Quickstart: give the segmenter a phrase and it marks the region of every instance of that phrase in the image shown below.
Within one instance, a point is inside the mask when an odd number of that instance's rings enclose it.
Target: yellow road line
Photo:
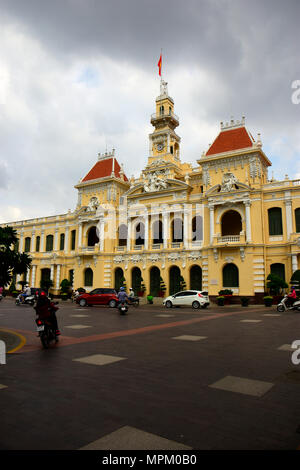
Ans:
[[[7,353],[11,353],[15,352],[23,347],[26,343],[26,338],[22,335],[14,331],[1,328],[0,331],[6,332],[12,334],[16,336],[20,339],[20,342],[18,346],[13,349],[5,352]]]

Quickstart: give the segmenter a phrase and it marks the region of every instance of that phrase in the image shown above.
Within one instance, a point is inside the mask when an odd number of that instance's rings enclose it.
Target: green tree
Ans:
[[[288,287],[288,284],[280,277],[274,274],[272,274],[270,273],[267,278],[267,287],[270,291],[271,294],[276,295],[280,294],[282,290],[283,289]]]
[[[29,268],[31,264],[31,260],[30,256],[25,253],[20,253],[17,251],[18,239],[16,230],[11,227],[7,226],[3,228],[0,227],[0,286],[6,287],[12,282],[13,276],[18,274],[20,275],[26,273]]]

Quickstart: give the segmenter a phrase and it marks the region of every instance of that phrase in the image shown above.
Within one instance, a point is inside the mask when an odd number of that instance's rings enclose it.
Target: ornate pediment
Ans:
[[[190,187],[187,183],[174,179],[167,178],[163,178],[157,176],[145,178],[142,183],[138,183],[138,184],[131,187],[123,196],[146,196],[154,194],[158,195],[162,192],[165,194],[171,192],[181,190],[186,190]]]
[[[245,190],[250,191],[251,189],[248,185],[237,180],[237,179],[233,173],[227,172],[229,173],[224,173],[222,179],[222,183],[220,184],[215,185],[206,192],[206,195],[209,196],[216,195],[222,193],[232,193],[240,190],[245,191]]]

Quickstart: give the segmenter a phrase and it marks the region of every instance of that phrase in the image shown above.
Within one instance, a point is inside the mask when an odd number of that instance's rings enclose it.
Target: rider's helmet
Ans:
[[[134,288],[130,288],[130,291],[134,290],[132,289]]]
[[[126,289],[124,287],[120,287],[120,291],[124,291]]]
[[[46,294],[43,290],[40,294],[40,296],[46,296]]]

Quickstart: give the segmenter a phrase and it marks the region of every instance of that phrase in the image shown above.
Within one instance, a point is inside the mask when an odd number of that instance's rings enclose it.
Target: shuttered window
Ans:
[[[268,210],[269,228],[269,235],[272,236],[281,235],[283,234],[282,221],[282,213],[281,208],[276,207]]]

